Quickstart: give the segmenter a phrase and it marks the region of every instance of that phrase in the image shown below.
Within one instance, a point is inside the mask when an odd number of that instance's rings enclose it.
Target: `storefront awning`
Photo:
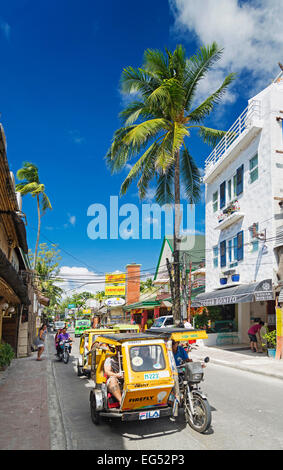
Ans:
[[[214,306],[221,305],[242,303],[260,301],[274,300],[275,296],[272,286],[272,279],[268,279],[263,281],[247,284],[243,284],[200,294],[196,296],[191,305],[192,307],[196,308],[204,306]]]

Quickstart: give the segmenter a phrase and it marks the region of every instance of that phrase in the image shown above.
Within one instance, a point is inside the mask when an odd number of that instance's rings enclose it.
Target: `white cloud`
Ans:
[[[69,216],[69,220],[70,224],[74,226],[76,222],[76,216]]]
[[[84,267],[77,267],[61,266],[58,276],[65,281],[57,284],[64,290],[64,297],[73,295],[75,293],[85,292],[85,291],[93,293],[104,290],[105,288],[105,283],[103,279],[103,276],[91,271]]]
[[[68,132],[71,138],[72,142],[74,142],[76,144],[80,144],[84,142],[85,142],[85,138],[82,136],[81,135],[79,130],[72,130]]]
[[[8,23],[3,20],[0,19],[0,29],[2,33],[8,41],[9,39],[10,41],[11,27]]]
[[[215,40],[224,51],[222,58],[218,63],[215,70],[211,73],[209,79],[201,82],[200,93],[205,94],[215,89],[228,72],[245,73],[250,73],[244,84],[245,91],[255,93],[270,83],[279,72],[278,61],[282,61],[283,27],[282,29],[283,15],[282,0],[252,0],[248,2],[237,0],[169,0],[175,13],[176,21],[175,25],[178,31],[187,35],[189,31],[195,34],[199,44],[210,44]],[[230,91],[225,98],[227,102],[235,100],[235,94]]]

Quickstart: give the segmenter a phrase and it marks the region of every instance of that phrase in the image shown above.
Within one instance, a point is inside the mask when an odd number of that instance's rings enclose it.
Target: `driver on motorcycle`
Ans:
[[[73,340],[67,332],[66,328],[67,327],[63,328],[57,338],[57,355],[59,355],[60,342],[62,341],[66,341],[68,340],[72,342]],[[69,352],[71,352],[71,342],[69,345]]]
[[[188,354],[183,346],[180,346],[179,341],[174,341],[173,339],[172,344],[172,349],[176,365],[178,366],[182,364],[184,362],[193,362],[191,361],[193,360],[189,359]]]

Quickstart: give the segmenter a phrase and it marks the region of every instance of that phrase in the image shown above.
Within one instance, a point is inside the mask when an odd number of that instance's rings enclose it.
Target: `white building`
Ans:
[[[283,79],[279,78],[257,95],[249,100],[247,107],[206,160],[204,177],[206,202],[206,293],[198,296],[195,305],[224,305],[229,319],[233,319],[234,327],[240,342],[248,342],[247,331],[254,318],[261,318],[270,325],[275,325],[275,295],[280,289],[280,282],[283,278],[279,271],[279,258],[283,243],[283,135],[282,130],[283,108]]]

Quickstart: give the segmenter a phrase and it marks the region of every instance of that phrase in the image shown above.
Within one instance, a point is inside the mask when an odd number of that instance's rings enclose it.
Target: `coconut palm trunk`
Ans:
[[[173,204],[175,208],[174,239],[173,253],[174,267],[174,286],[172,294],[174,322],[179,325],[181,319],[180,276],[180,190],[181,180],[184,185],[185,197],[190,204],[195,204],[200,198],[200,173],[185,143],[196,130],[204,143],[214,146],[225,135],[225,131],[206,127],[203,122],[210,114],[223,95],[230,84],[235,78],[234,74],[229,74],[217,90],[195,107],[198,86],[202,80],[221,57],[222,51],[214,41],[210,46],[203,46],[189,59],[183,46],[177,46],[173,53],[167,49],[165,54],[158,50],[145,50],[143,66],[138,68],[128,67],[124,69],[121,78],[122,90],[128,97],[135,96],[134,100],[128,104],[120,114],[124,125],[114,133],[112,144],[106,156],[107,162],[112,173],[126,169],[129,161],[137,158],[121,187],[120,194],[124,196],[133,182],[137,181],[140,199],[145,199],[151,183],[156,184],[155,200],[160,204]],[[169,275],[171,281],[171,271]]]
[[[33,268],[34,269],[36,268],[36,264],[38,249],[39,241],[40,237],[41,225],[41,217],[40,204],[39,197],[37,194],[37,204],[38,220],[38,224],[37,237],[36,241],[34,257]]]
[[[175,162],[174,185],[174,200],[175,211],[174,230],[173,253],[174,275],[174,284],[173,282],[174,290],[174,312],[173,314],[176,326],[180,323],[181,319],[181,310],[180,287],[180,219],[181,215],[180,210],[180,154],[179,149],[175,155]]]

